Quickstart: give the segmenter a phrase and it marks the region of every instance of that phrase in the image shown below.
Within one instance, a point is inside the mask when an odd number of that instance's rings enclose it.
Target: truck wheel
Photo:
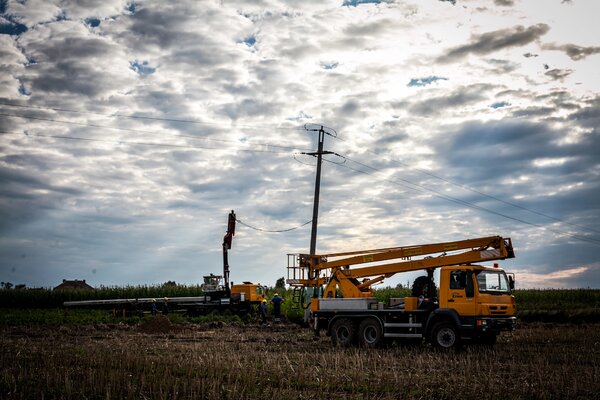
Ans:
[[[362,321],[359,327],[359,339],[362,346],[369,348],[377,347],[382,341],[383,337],[382,333],[381,324],[377,320],[372,318],[367,319]]]
[[[440,322],[433,327],[431,337],[431,341],[436,348],[443,350],[448,350],[454,348],[458,348],[460,345],[460,339],[458,331],[455,325],[449,322]]]
[[[429,280],[427,276],[421,276],[417,277],[413,283],[411,291],[411,296],[414,297],[424,296],[425,297],[436,297],[434,292],[431,296],[428,292],[428,287]],[[435,289],[435,284],[434,287]]]
[[[351,320],[346,318],[337,320],[333,324],[331,331],[331,335],[332,341],[334,345],[338,345],[344,347],[349,347],[353,343],[355,336],[355,331],[354,326]]]

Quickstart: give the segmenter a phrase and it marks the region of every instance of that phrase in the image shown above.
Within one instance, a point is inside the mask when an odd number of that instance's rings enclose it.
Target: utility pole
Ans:
[[[309,129],[305,126],[305,130],[318,132],[318,148],[317,152],[309,153],[301,153],[317,157],[317,167],[315,185],[313,209],[310,250],[310,255],[315,255],[316,253],[317,225],[318,227],[318,214],[320,190],[321,173],[322,155],[325,154],[336,154],[329,151],[323,151],[324,140],[325,134],[334,137],[338,135],[326,132],[324,126],[320,125],[319,129]]]

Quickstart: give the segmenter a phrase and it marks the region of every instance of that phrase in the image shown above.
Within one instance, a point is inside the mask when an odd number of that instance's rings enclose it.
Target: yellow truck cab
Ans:
[[[231,287],[231,295],[232,299],[236,299],[242,302],[246,301],[255,304],[259,303],[266,298],[266,292],[265,287],[258,284],[254,284],[250,282],[245,282],[242,284],[233,284]]]
[[[514,279],[497,266],[492,268],[475,265],[440,267],[439,310],[445,310],[449,313],[454,312],[459,319],[461,336],[475,339],[488,343],[494,343],[499,331],[508,331],[514,329],[516,322],[516,303],[512,290],[514,286]]]

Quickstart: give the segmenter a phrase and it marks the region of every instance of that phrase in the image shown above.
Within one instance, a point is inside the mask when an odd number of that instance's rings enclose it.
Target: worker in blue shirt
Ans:
[[[275,293],[274,297],[270,300],[273,304],[274,308],[274,321],[279,322],[281,319],[281,305],[284,301],[282,297],[277,293]]]
[[[265,299],[263,299],[259,305],[259,314],[261,318],[261,321],[262,325],[266,325],[267,323],[267,300]]]

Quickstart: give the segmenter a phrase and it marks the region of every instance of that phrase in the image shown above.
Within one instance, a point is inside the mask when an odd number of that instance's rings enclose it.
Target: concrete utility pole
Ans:
[[[315,156],[317,157],[317,167],[315,185],[312,222],[310,250],[310,255],[316,254],[316,241],[317,237],[318,215],[320,188],[321,174],[322,154],[336,154],[329,151],[323,151],[325,133],[333,137],[334,135],[328,132],[326,132],[324,126],[321,125],[319,129],[309,129],[305,126],[305,130],[318,132],[318,148],[317,152],[309,153],[301,153],[303,154]]]

